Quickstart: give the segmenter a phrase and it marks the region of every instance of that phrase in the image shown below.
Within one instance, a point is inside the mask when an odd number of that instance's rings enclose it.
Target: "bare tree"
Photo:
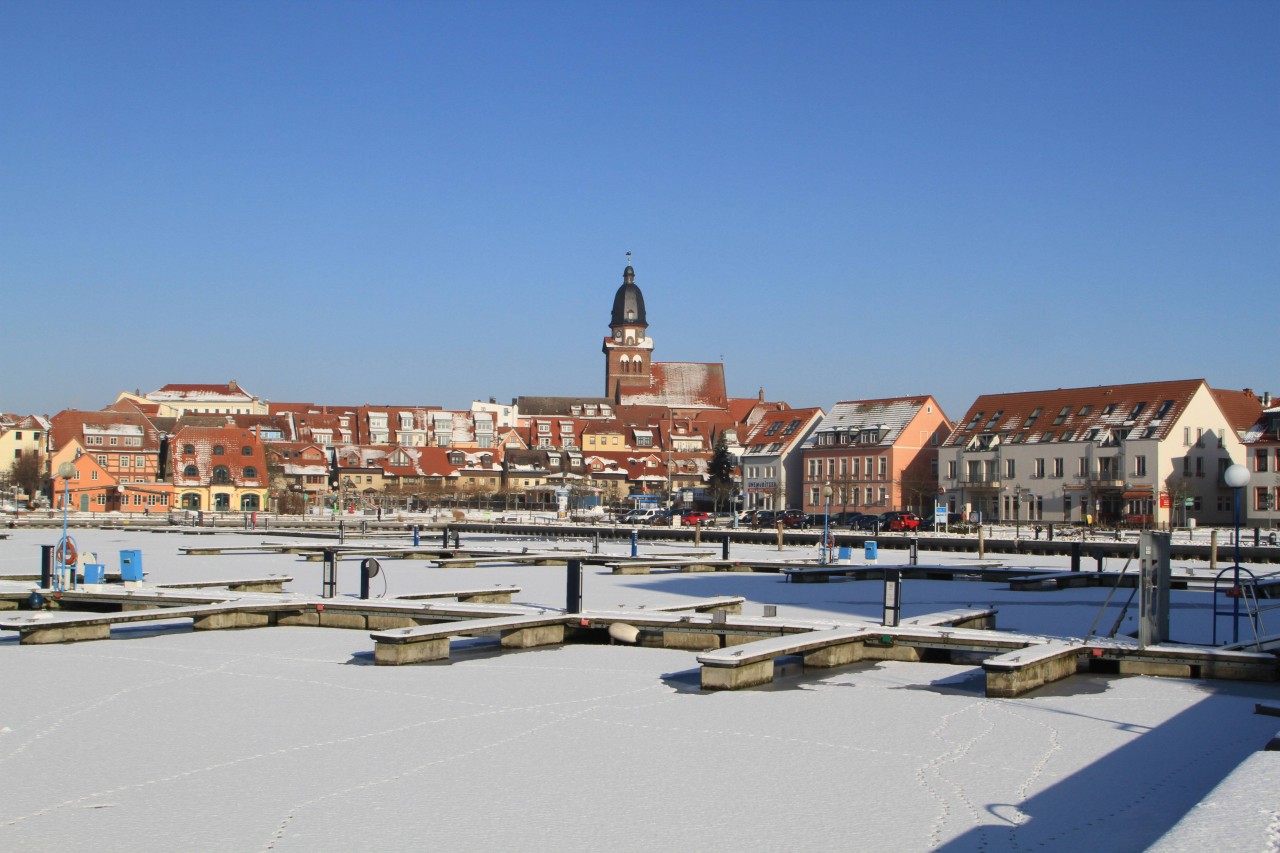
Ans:
[[[39,452],[29,452],[23,454],[14,460],[10,468],[10,480],[25,493],[29,502],[34,499],[44,481],[44,458]]]

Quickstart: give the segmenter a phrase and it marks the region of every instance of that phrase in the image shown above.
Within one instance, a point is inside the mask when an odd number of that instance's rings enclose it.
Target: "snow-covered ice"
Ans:
[[[368,632],[297,627],[199,633],[155,623],[116,629],[111,641],[19,648],[15,636],[0,636],[0,850],[289,851],[426,848],[445,850],[938,850],[1269,851],[1280,850],[1279,753],[1258,752],[1280,728],[1277,718],[1253,714],[1255,703],[1280,704],[1277,684],[1079,675],[1014,700],[986,700],[979,667],[881,661],[780,679],[763,688],[721,693],[700,692],[694,652],[580,644],[500,654],[491,642],[463,641],[449,663],[374,668]],[[745,595],[749,616],[774,603],[781,618],[877,617],[882,597],[878,582],[789,585],[768,574],[612,576],[588,566],[585,597],[590,610],[657,605],[724,594]],[[151,582],[292,573],[294,591],[319,593],[321,565],[286,555],[179,557],[178,547],[283,540],[226,533],[199,537],[106,530],[76,532],[80,550],[96,551],[114,568],[120,548],[140,548]],[[964,605],[996,604],[1002,629],[1080,636],[1095,619],[1106,590],[1012,593],[999,584],[907,581],[904,616]],[[383,561],[388,594],[500,584],[520,585],[517,601],[564,605],[564,568],[531,566],[440,569],[418,561]],[[53,542],[56,532],[20,530],[0,545],[0,574],[38,569],[39,544]],[[1173,635],[1201,640],[1208,630],[1207,596],[1174,595]],[[585,547],[588,543],[523,540],[505,543],[516,550]],[[345,562],[339,580],[342,595],[357,592],[356,563]],[[645,554],[688,552],[689,545],[641,544]],[[734,555],[777,556],[774,548],[735,546]],[[464,544],[495,545],[495,541],[464,536]],[[903,553],[881,552],[884,561],[905,561]],[[1119,601],[1100,622],[1108,629]],[[812,557],[798,547],[784,557]],[[973,557],[935,555],[951,563]]]

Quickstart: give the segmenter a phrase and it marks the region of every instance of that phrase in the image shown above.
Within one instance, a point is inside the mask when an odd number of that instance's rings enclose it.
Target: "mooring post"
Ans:
[[[361,579],[360,598],[366,601],[369,597],[370,580],[378,574],[380,570],[380,564],[376,558],[368,557],[361,561]]]
[[[1093,555],[1096,561],[1096,571],[1100,573],[1104,570],[1104,554],[1103,549],[1099,548],[1095,550]]]
[[[700,547],[700,543],[701,525],[695,525],[694,538],[694,543],[695,547]]]
[[[450,541],[450,528],[446,525],[442,532],[442,547],[449,548]]]
[[[918,565],[918,559],[919,541],[917,537],[912,537],[909,541],[909,564],[913,566]]]
[[[978,559],[981,560],[985,558],[985,535],[984,528],[979,524],[977,533],[978,535]]]
[[[456,550],[460,548],[460,530],[453,530],[453,546]]]
[[[730,559],[730,547],[731,537],[726,533],[722,541],[721,558],[726,561]]]
[[[415,524],[412,528],[412,538],[414,548],[419,547],[420,543],[420,531],[419,526]]]
[[[42,589],[48,589],[52,587],[53,579],[54,555],[55,546],[51,545],[41,545],[41,573],[40,585]]]
[[[638,556],[638,530],[633,528],[630,533],[631,555],[633,558]]]
[[[345,540],[345,535],[344,520],[340,519],[338,523],[338,540],[341,545]]]
[[[1055,527],[1053,522],[1050,522],[1047,527],[1048,533],[1048,541],[1054,541],[1054,533]]]
[[[784,529],[783,524],[780,520],[776,525],[777,549],[780,553],[783,549],[784,535]]]
[[[884,574],[884,581],[882,625],[888,627],[895,627],[899,625],[901,607],[900,602],[901,580],[901,570],[894,568],[886,568]]]
[[[567,613],[581,613],[583,600],[583,561],[579,559],[569,559],[567,563],[567,573],[566,602],[565,609]]]
[[[600,554],[600,534],[598,530],[593,533],[593,554]]]
[[[1071,542],[1070,559],[1070,570],[1073,572],[1079,572],[1081,569],[1081,544],[1079,541]]]
[[[334,598],[336,593],[337,550],[331,548],[327,548],[322,550],[323,558],[322,598]]]

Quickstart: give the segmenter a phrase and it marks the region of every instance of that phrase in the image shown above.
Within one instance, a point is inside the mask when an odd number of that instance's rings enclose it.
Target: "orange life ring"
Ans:
[[[75,566],[78,555],[76,547],[73,541],[68,538],[64,538],[59,543],[55,550],[55,558],[61,566]]]

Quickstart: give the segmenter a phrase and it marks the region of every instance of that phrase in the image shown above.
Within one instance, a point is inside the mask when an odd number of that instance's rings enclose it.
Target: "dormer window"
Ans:
[[[221,456],[225,453],[224,449],[222,445],[215,445],[212,450],[212,454],[215,456]]]

